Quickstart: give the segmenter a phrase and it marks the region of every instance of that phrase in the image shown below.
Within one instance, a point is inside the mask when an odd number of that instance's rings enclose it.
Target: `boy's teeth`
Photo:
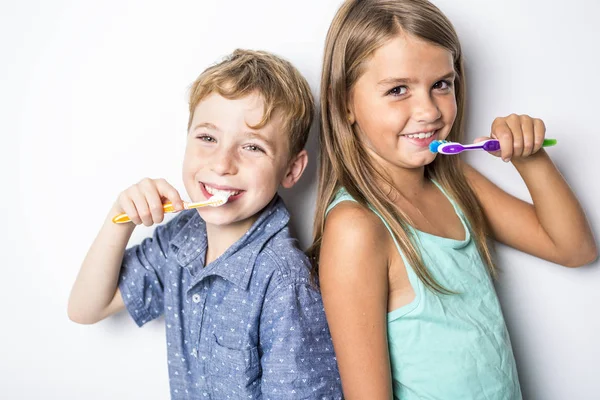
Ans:
[[[212,195],[218,195],[226,197],[232,196],[240,193],[238,192],[240,191],[232,191],[216,189],[205,185],[205,187],[208,193]]]
[[[434,133],[434,131],[430,131],[432,132],[425,132],[415,134],[407,135],[408,138],[414,138],[423,139],[431,137]]]

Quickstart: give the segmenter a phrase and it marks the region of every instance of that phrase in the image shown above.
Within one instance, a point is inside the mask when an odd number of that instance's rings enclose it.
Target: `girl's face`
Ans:
[[[370,154],[386,169],[405,168],[417,168],[431,163],[436,155],[429,151],[429,144],[435,140],[445,139],[449,134],[457,113],[457,109],[454,87],[455,74],[452,54],[443,48],[409,35],[398,35],[376,51],[372,57],[365,62],[363,75],[358,79],[350,93],[348,107],[348,117],[351,123],[357,125],[359,134]]]

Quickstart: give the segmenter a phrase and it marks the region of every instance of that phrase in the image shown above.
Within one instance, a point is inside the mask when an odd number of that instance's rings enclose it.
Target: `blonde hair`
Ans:
[[[215,93],[229,99],[238,99],[257,91],[262,96],[264,103],[264,112],[263,119],[251,129],[259,129],[269,122],[275,112],[279,112],[282,118],[284,131],[288,132],[290,140],[289,144],[290,156],[297,154],[303,149],[306,143],[315,112],[314,100],[307,81],[291,63],[269,52],[238,49],[218,63],[208,68],[194,81],[190,91],[188,131],[192,122],[194,111],[198,104],[210,94]]]
[[[313,263],[312,275],[316,278],[318,271],[319,255],[326,217],[326,210],[339,188],[344,187],[352,197],[365,207],[370,206],[382,216],[391,228],[392,233],[412,268],[424,284],[431,289],[440,293],[455,293],[437,282],[424,265],[420,252],[411,238],[408,215],[394,205],[385,189],[371,183],[382,182],[393,188],[392,180],[381,172],[376,163],[369,157],[365,147],[347,117],[347,107],[348,95],[363,72],[364,64],[380,46],[401,33],[410,34],[448,50],[452,55],[456,75],[455,88],[457,115],[448,140],[460,142],[463,136],[465,97],[465,80],[461,47],[456,33],[451,23],[436,6],[425,0],[347,0],[340,8],[334,18],[327,35],[321,83],[321,116],[319,181],[313,245],[308,251]],[[457,203],[466,216],[478,249],[491,273],[495,275],[490,246],[487,242],[488,226],[476,196],[466,180],[457,157],[437,157],[433,162],[425,167],[425,177],[436,180]]]

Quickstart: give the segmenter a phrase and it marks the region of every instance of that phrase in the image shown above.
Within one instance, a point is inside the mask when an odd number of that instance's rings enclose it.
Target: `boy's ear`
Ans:
[[[282,180],[281,185],[286,189],[290,188],[296,184],[300,178],[306,167],[308,162],[308,156],[307,151],[304,149],[291,159],[289,163],[285,174]]]

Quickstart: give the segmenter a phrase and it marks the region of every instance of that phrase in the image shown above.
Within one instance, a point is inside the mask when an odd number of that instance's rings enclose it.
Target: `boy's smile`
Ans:
[[[277,113],[273,113],[268,123],[258,129],[251,129],[262,121],[264,113],[263,97],[256,93],[237,99],[229,99],[213,92],[200,102],[195,109],[187,141],[183,167],[183,179],[185,187],[192,201],[202,201],[216,194],[226,194],[230,196],[227,203],[221,207],[197,209],[208,226],[239,230],[240,235],[248,229],[256,219],[259,213],[272,199],[287,173],[289,164],[289,143],[288,134],[282,130],[281,118]]]
[[[205,182],[200,182],[202,191],[204,195],[208,198],[214,195],[226,195],[228,198],[228,202],[230,203],[236,200],[242,196],[245,191],[237,188],[227,187],[219,185],[216,185]]]

